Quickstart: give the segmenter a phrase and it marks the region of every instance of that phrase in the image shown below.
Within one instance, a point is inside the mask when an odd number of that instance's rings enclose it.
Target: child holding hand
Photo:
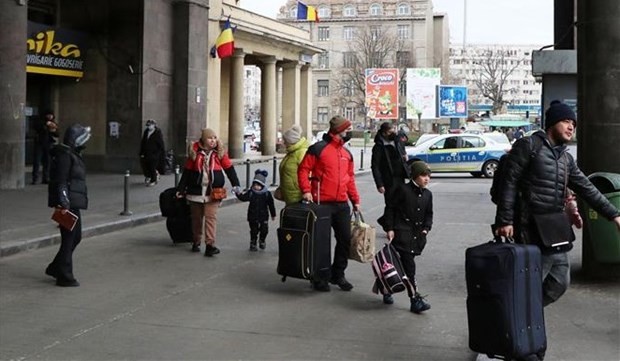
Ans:
[[[247,216],[247,220],[250,227],[250,246],[249,250],[253,252],[257,251],[257,241],[260,249],[263,250],[266,248],[266,239],[268,232],[268,220],[270,215],[273,221],[276,215],[273,196],[266,186],[266,179],[269,173],[265,170],[258,169],[255,173],[251,188],[241,193],[237,193],[236,196],[240,201],[249,202]]]

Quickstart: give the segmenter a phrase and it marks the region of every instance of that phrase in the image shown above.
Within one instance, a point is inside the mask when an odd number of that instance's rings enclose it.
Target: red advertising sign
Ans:
[[[398,119],[398,108],[399,103],[398,99],[399,91],[398,83],[399,79],[399,73],[398,69],[365,69],[365,75],[366,83],[365,85],[366,95],[365,99],[368,117],[374,119]]]

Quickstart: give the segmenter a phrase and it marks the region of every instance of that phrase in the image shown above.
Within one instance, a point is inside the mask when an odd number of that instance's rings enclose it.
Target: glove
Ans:
[[[232,192],[235,194],[239,194],[241,191],[239,186],[235,186],[232,188]]]

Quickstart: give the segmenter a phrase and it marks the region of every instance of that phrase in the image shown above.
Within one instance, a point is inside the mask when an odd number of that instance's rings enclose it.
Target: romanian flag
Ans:
[[[298,1],[297,6],[297,19],[300,20],[305,20],[314,22],[318,22],[319,20],[318,14],[316,8],[312,6],[309,6]]]
[[[221,32],[217,38],[215,44],[211,49],[210,53],[213,58],[215,58],[217,53],[218,58],[224,58],[232,56],[234,52],[234,44],[233,29],[230,22],[230,16],[224,24],[224,26]]]

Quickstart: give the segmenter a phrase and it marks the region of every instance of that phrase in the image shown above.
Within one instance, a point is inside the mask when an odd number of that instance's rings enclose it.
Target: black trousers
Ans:
[[[250,228],[250,232],[251,240],[252,244],[256,244],[257,239],[260,239],[260,242],[264,242],[267,236],[269,230],[268,221],[248,221]]]
[[[416,272],[416,268],[415,257],[411,250],[403,247],[401,247],[397,244],[393,243],[394,247],[398,253],[401,259],[402,266],[405,273],[413,285],[414,287],[414,291],[417,292]]]
[[[351,238],[351,210],[349,204],[346,202],[334,202],[332,203],[320,203],[323,205],[329,206],[331,211],[331,223],[334,233],[336,241],[334,252],[333,262],[331,268],[331,277],[335,279],[345,276],[345,270],[348,265],[348,259],[350,250]]]
[[[39,177],[39,169],[41,166],[42,172],[42,182],[48,182],[49,166],[49,159],[50,147],[47,145],[43,145],[35,143],[34,148],[33,160],[32,171],[32,181],[33,183],[37,181]]]
[[[74,250],[81,241],[82,235],[82,226],[80,210],[78,209],[70,209],[70,211],[79,217],[73,230],[70,231],[60,226],[61,238],[61,245],[53,261],[49,264],[48,269],[52,270],[58,280],[71,281],[75,279],[72,266],[73,265],[72,258]]]
[[[157,180],[157,168],[159,164],[159,162],[158,158],[151,157],[147,156],[143,157],[145,158],[141,158],[141,163],[144,176],[150,180],[150,182],[156,182]]]

